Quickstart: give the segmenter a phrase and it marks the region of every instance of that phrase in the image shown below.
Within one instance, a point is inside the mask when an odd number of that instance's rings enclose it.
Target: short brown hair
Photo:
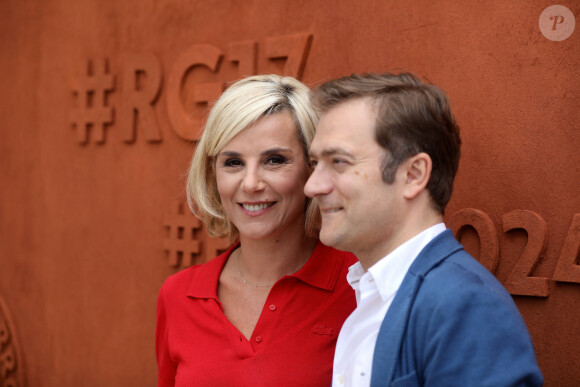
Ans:
[[[445,94],[440,88],[422,81],[411,73],[387,74],[355,74],[327,82],[312,91],[312,101],[316,109],[322,114],[340,103],[357,98],[370,98],[377,106],[376,133],[376,142],[391,154],[386,156],[381,165],[383,180],[389,184],[393,182],[396,170],[402,162],[420,152],[426,152],[432,160],[433,166],[429,182],[426,187],[430,194],[436,209],[443,214],[452,194],[453,182],[459,165],[461,140],[459,134],[459,128],[451,112],[448,100]]]

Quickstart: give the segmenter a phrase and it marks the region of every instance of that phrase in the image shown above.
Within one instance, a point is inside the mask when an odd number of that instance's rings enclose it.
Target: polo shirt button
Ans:
[[[261,342],[262,341],[262,337],[261,336],[257,336],[255,339],[256,342]]]
[[[269,306],[269,307],[271,311],[275,311],[276,309],[276,305],[272,304]]]

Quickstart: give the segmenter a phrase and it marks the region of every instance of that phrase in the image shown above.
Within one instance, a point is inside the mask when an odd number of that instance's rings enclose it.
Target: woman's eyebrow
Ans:
[[[292,150],[288,148],[279,147],[275,147],[261,152],[262,157],[263,156],[275,153],[285,153],[292,152]]]
[[[231,151],[224,151],[217,154],[217,157],[223,156],[228,157],[239,157],[241,154],[239,152]]]
[[[271,148],[264,151],[259,154],[262,156],[264,156],[276,153],[287,153],[292,152],[292,149],[288,148],[280,147],[274,147],[276,148]],[[230,151],[226,150],[221,152],[217,154],[217,157],[240,157],[242,154],[238,152],[234,151]]]

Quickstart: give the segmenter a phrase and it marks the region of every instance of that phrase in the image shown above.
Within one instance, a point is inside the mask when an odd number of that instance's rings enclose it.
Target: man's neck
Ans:
[[[435,225],[443,222],[443,217],[439,214],[433,214],[422,219],[418,222],[407,223],[389,237],[386,234],[385,239],[382,243],[378,243],[373,246],[361,246],[361,248],[353,252],[357,257],[365,271],[394,250],[401,245],[427,229]]]

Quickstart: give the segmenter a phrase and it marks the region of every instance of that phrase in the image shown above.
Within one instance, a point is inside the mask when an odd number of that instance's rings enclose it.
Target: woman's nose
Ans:
[[[252,192],[258,191],[264,189],[264,184],[258,169],[253,167],[247,167],[244,175],[242,183],[242,187],[245,191]]]

